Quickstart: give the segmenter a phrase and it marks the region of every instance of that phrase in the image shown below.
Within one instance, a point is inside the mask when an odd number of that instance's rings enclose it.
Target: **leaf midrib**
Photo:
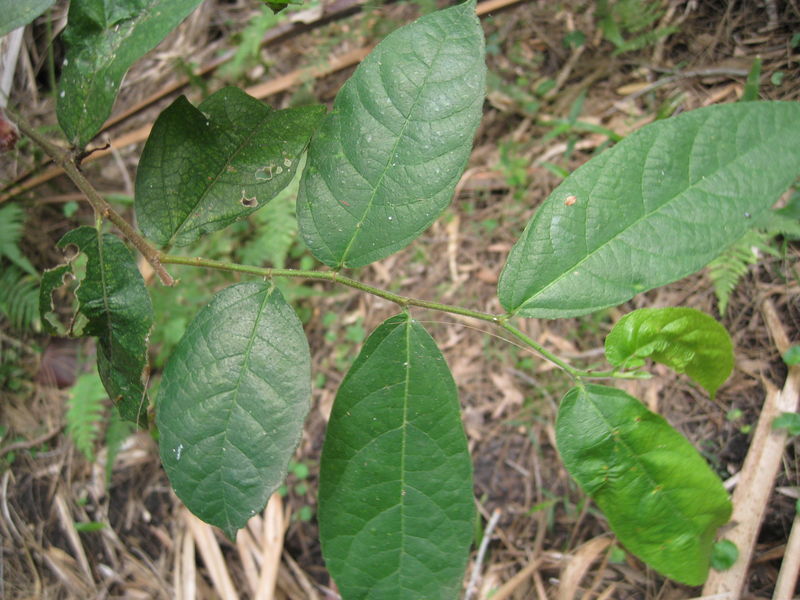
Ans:
[[[422,92],[425,87],[444,46],[449,36],[445,36],[439,44],[421,85],[420,85],[397,137],[380,175],[376,182],[361,218],[353,229],[353,233],[342,254],[336,269],[339,270],[345,267],[347,258],[355,241],[362,229],[363,225],[371,211],[380,186],[391,165],[401,140],[418,104]],[[381,64],[380,56],[375,56],[374,61],[379,72]],[[390,98],[388,91],[384,85],[388,97]],[[338,142],[341,146],[341,137]]]
[[[260,304],[243,357],[244,357],[235,386],[233,390],[233,396],[228,404],[228,408],[223,431],[222,448],[231,447],[236,448],[236,446],[228,441],[228,435],[234,406],[238,406],[238,397],[243,377],[248,368],[249,362],[259,323],[264,313],[266,306],[272,295],[272,291],[262,287],[258,292],[247,298],[241,299],[244,301],[263,292],[264,297]],[[236,488],[235,482],[232,483],[226,480],[225,475],[228,469],[224,465],[224,459],[220,467],[221,475],[220,473],[221,485]],[[226,499],[223,503],[226,523],[233,525],[230,515],[229,507],[231,503],[227,499],[225,491],[223,495]],[[223,459],[228,456],[224,454]]]
[[[621,435],[617,440],[633,458],[636,464],[647,478],[654,488],[658,485],[656,481],[646,468],[639,458],[639,454],[635,452]],[[591,407],[596,413],[601,421],[605,424],[611,438],[613,435],[614,428],[599,408],[589,392],[581,385],[580,392],[586,399]],[[665,493],[661,497],[680,515],[683,520],[692,523],[694,531],[698,531],[696,523],[681,510],[679,508],[672,499],[669,494]]]
[[[258,121],[258,125],[251,130],[251,133],[246,133],[234,150],[228,156],[211,181],[209,181],[190,209],[186,213],[177,226],[167,242],[166,246],[171,246],[179,235],[185,232],[183,228],[210,192],[218,182],[228,166],[232,164],[234,160],[243,149],[260,133],[261,129],[270,118],[275,111],[268,110],[263,117]],[[202,114],[199,108],[192,106],[192,109]]]
[[[398,564],[398,577],[402,582],[403,574],[403,564],[406,553],[406,526],[405,521],[406,487],[405,468],[408,437],[408,419],[410,376],[411,370],[411,352],[410,341],[412,324],[407,314],[404,325],[405,329],[405,375],[403,395],[403,421],[401,441],[400,466],[400,549]]]
[[[741,161],[754,152],[768,144],[774,137],[783,137],[787,134],[777,129],[770,138],[761,138],[761,143],[753,145],[745,152],[736,156],[713,172],[706,175],[693,184],[688,186],[675,196],[652,211],[643,215],[628,227],[618,232],[611,237],[571,266],[564,268],[561,274],[529,297],[515,309],[509,313],[515,315],[529,305],[546,291],[568,276],[587,261],[621,236],[638,225],[685,196],[690,191],[712,176],[716,176],[723,168],[727,168],[730,164]],[[653,138],[648,149],[648,157],[657,138]],[[695,135],[692,144],[697,140]],[[587,226],[584,220],[584,231]],[[691,160],[688,168],[691,170]],[[708,119],[702,123],[707,123]]]

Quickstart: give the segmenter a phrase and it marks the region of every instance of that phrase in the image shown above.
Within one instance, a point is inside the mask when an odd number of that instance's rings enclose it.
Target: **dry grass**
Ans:
[[[31,376],[20,392],[3,391],[1,423],[18,442],[13,463],[0,477],[0,526],[2,530],[2,595],[9,598],[337,598],[321,559],[315,523],[291,517],[305,505],[313,506],[319,454],[329,412],[345,363],[355,357],[359,347],[344,342],[345,327],[358,323],[369,331],[397,309],[378,299],[342,292],[304,302],[312,314],[306,328],[312,348],[314,375],[324,375],[325,385],[314,389],[314,403],[296,459],[311,465],[310,493],[274,499],[232,544],[186,513],[172,493],[158,461],[156,445],[144,431],[128,439],[116,462],[109,487],[104,481],[104,452],[90,465],[61,433],[66,393],[34,376],[44,368],[53,371],[53,358],[36,350],[48,340],[2,330],[3,349],[19,344],[14,358]],[[763,57],[762,97],[800,100],[797,53],[787,42],[800,23],[795,2],[766,2],[777,11],[777,22],[757,3],[670,2],[662,24],[675,24],[678,32],[636,51],[614,58],[595,21],[591,3],[523,2],[484,21],[490,45],[489,66],[504,84],[492,87],[470,164],[451,209],[412,247],[359,271],[358,278],[381,287],[395,286],[410,296],[456,303],[485,311],[502,312],[495,295],[497,277],[509,249],[536,206],[559,181],[544,165],[547,160],[573,170],[606,142],[602,135],[581,132],[569,157],[566,136],[548,139],[546,120],[564,117],[581,93],[587,93],[580,119],[624,134],[652,119],[659,107],[671,100],[682,110],[738,99],[753,57]],[[471,321],[425,311],[414,312],[438,340],[458,384],[475,470],[475,494],[485,523],[498,513],[485,557],[469,566],[480,571],[473,598],[636,598],[660,600],[697,596],[701,591],[667,581],[628,555],[622,563],[610,562],[611,538],[603,518],[568,477],[555,451],[553,424],[557,403],[569,383],[547,363]],[[647,386],[631,381],[629,389],[683,432],[735,486],[750,440],[741,427],[755,424],[770,385],[782,387],[788,374],[765,324],[762,308],[771,299],[790,339],[800,336],[796,246],[782,260],[768,258],[750,272],[733,297],[724,321],[736,343],[737,370],[712,402],[684,379],[660,370]],[[123,112],[182,76],[174,61],[185,56],[202,65],[229,47],[231,37],[254,11],[254,3],[208,2],[129,73],[114,112]],[[525,322],[526,334],[580,365],[599,360],[604,334],[624,311],[643,306],[687,305],[717,314],[709,280],[702,273],[640,296],[618,310],[581,319]],[[262,51],[270,69],[253,69],[253,83],[263,83],[372,43],[388,26],[412,19],[416,7],[403,4],[383,7],[286,40]],[[797,441],[788,444],[746,576],[746,599],[771,597],[793,520],[798,487]],[[64,218],[59,205],[76,197],[68,181],[57,177],[25,195],[30,217],[24,250],[41,269],[58,262],[52,245],[76,220]],[[52,103],[42,71],[48,43],[42,25],[29,29],[15,94],[29,118],[52,124]],[[128,193],[140,147],[131,145],[86,167],[93,182],[105,192]],[[329,102],[349,71],[307,81],[267,99],[278,107],[301,95]],[[174,94],[115,125],[108,133],[112,140],[151,122]],[[36,159],[23,149],[2,169],[7,180],[36,167]],[[561,43],[566,33],[583,31],[586,46],[570,49]],[[540,99],[531,91],[547,78],[557,85]],[[100,532],[80,533],[75,523],[105,522]],[[63,26],[64,7],[53,12],[55,32]],[[768,83],[776,71],[786,72],[780,87]],[[332,332],[322,322],[331,313],[338,316]],[[542,102],[537,114],[525,105],[528,98]],[[207,80],[211,90],[223,84],[212,72]],[[195,85],[187,94],[195,101],[205,92]],[[743,413],[737,422],[725,417],[734,407]]]

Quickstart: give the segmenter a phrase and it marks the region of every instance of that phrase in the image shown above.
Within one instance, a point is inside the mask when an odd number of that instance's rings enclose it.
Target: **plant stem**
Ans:
[[[455,306],[412,298],[400,295],[366,284],[333,271],[300,270],[290,269],[263,268],[194,257],[186,257],[164,254],[159,257],[163,264],[177,264],[252,274],[267,278],[276,277],[285,277],[334,282],[380,297],[403,307],[414,306],[461,315],[485,321],[498,323],[500,316]]]
[[[97,191],[78,169],[69,152],[55,145],[42,135],[20,115],[14,111],[9,111],[22,132],[43,149],[68,176],[83,194],[95,210],[95,214],[112,222],[126,239],[131,242],[153,268],[163,284],[170,286],[174,284],[174,280],[162,265],[159,252],[154,248],[120,215],[113,208]]]
[[[635,379],[649,378],[650,374],[642,372],[591,371],[577,369],[558,357],[508,322],[509,315],[496,315],[452,305],[412,298],[371,286],[333,271],[325,271],[263,268],[194,257],[185,257],[162,253],[155,249],[120,216],[81,173],[69,152],[57,146],[40,134],[20,115],[14,111],[9,110],[21,131],[43,149],[65,172],[94,208],[96,217],[110,220],[127,240],[132,243],[153,268],[165,285],[173,286],[175,281],[162,265],[167,264],[185,265],[251,274],[267,278],[276,277],[289,277],[334,282],[385,299],[402,307],[415,306],[468,317],[492,323],[500,327],[575,378],[612,378]]]
[[[161,254],[160,259],[163,264],[175,264],[250,274],[266,278],[277,277],[284,277],[323,281],[337,283],[385,299],[402,307],[415,306],[464,316],[492,323],[499,326],[530,347],[546,359],[560,367],[575,378],[617,378],[630,379],[649,378],[650,374],[641,372],[591,371],[576,369],[539,344],[507,321],[509,315],[497,315],[450,305],[407,297],[374,287],[332,271],[300,270],[256,267],[196,257],[185,257],[167,254]]]

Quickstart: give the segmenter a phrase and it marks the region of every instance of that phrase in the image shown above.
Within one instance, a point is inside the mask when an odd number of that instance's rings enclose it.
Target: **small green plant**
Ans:
[[[58,120],[76,153],[63,152],[17,115],[20,129],[59,163],[96,208],[97,223],[68,232],[58,244],[74,257],[43,275],[40,299],[42,322],[49,332],[97,338],[99,377],[124,419],[158,430],[162,463],[178,496],[192,512],[233,538],[284,481],[311,401],[311,357],[301,321],[275,281],[292,277],[343,285],[396,303],[401,310],[370,333],[340,386],[329,421],[320,464],[318,516],[324,558],[343,598],[455,598],[460,588],[475,527],[472,469],[455,383],[437,343],[411,313],[418,308],[447,312],[487,322],[555,364],[573,384],[560,403],[556,425],[558,450],[569,472],[602,510],[623,547],[669,577],[694,586],[706,580],[717,530],[730,518],[731,505],[722,483],[696,449],[663,419],[627,393],[597,381],[649,378],[646,366],[654,361],[686,374],[713,397],[733,369],[733,347],[727,331],[709,315],[684,307],[636,310],[614,324],[605,342],[606,370],[576,368],[526,335],[515,323],[520,319],[578,317],[625,303],[637,294],[695,273],[751,229],[800,172],[800,107],[797,103],[755,102],[710,107],[652,123],[605,151],[568,176],[535,213],[509,255],[496,289],[504,312],[495,314],[381,290],[344,274],[406,248],[446,209],[470,154],[485,96],[484,40],[473,0],[426,16],[388,35],[341,88],[330,114],[317,105],[275,111],[236,88],[221,89],[195,106],[181,96],[157,118],[138,165],[135,206],[139,232],[115,212],[83,176],[75,160],[108,114],[124,70],[185,16],[198,1],[150,2],[162,12],[152,20],[120,1],[118,11],[100,16],[83,0],[72,0],[65,36],[69,44],[59,93]],[[190,246],[256,212],[282,192],[302,169],[296,207],[299,239],[324,266],[313,270],[242,264],[169,252],[175,247]],[[148,340],[155,317],[148,290],[124,241],[102,230],[105,218],[148,260],[163,283],[173,285],[172,264],[235,273],[252,278],[223,288],[187,323],[166,364],[155,400],[148,398]],[[72,277],[78,280],[76,313],[64,324],[52,306],[52,293]],[[345,330],[350,343],[360,342],[367,333],[359,322]]]
[[[652,0],[598,0],[596,10],[597,18],[604,37],[616,46],[615,55],[645,47],[677,31],[676,27],[672,26],[659,28],[653,28],[665,11],[661,2]]]

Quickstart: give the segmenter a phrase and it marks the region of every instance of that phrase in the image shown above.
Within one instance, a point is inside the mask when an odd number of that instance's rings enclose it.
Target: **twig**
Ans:
[[[793,523],[791,532],[789,537],[777,580],[773,596],[773,600],[779,600],[792,597],[795,589],[800,571],[800,515],[796,514]]]
[[[703,589],[703,595],[729,593],[731,598],[740,598],[747,579],[748,569],[758,534],[782,459],[787,435],[786,430],[772,430],[773,419],[783,412],[793,412],[797,410],[800,393],[800,366],[792,366],[789,371],[783,390],[779,390],[766,380],[767,393],[751,444],[741,471],[741,478],[733,496],[733,513],[731,518],[735,526],[726,533],[725,537],[737,545],[739,552],[739,557],[731,569],[724,571],[712,571]],[[788,343],[788,338],[771,302],[766,299],[762,310],[769,330],[779,350],[783,350]]]
[[[501,511],[496,508],[493,512],[490,519],[487,524],[476,557],[474,565],[466,591],[464,596],[464,600],[470,600],[476,591],[481,572],[481,568],[493,531],[497,524],[501,515]]]
[[[161,263],[159,252],[154,248],[140,235],[133,228],[123,217],[118,214],[83,175],[73,161],[69,153],[55,145],[39,133],[19,114],[12,112],[13,117],[22,132],[43,149],[68,176],[83,194],[94,209],[96,215],[109,220],[117,227],[125,238],[131,242],[153,268],[163,283],[169,286],[174,285],[174,280]]]
[[[60,427],[56,429],[40,436],[30,440],[24,440],[12,443],[0,448],[0,457],[8,453],[20,450],[34,448],[43,444],[57,435],[61,431]]]

